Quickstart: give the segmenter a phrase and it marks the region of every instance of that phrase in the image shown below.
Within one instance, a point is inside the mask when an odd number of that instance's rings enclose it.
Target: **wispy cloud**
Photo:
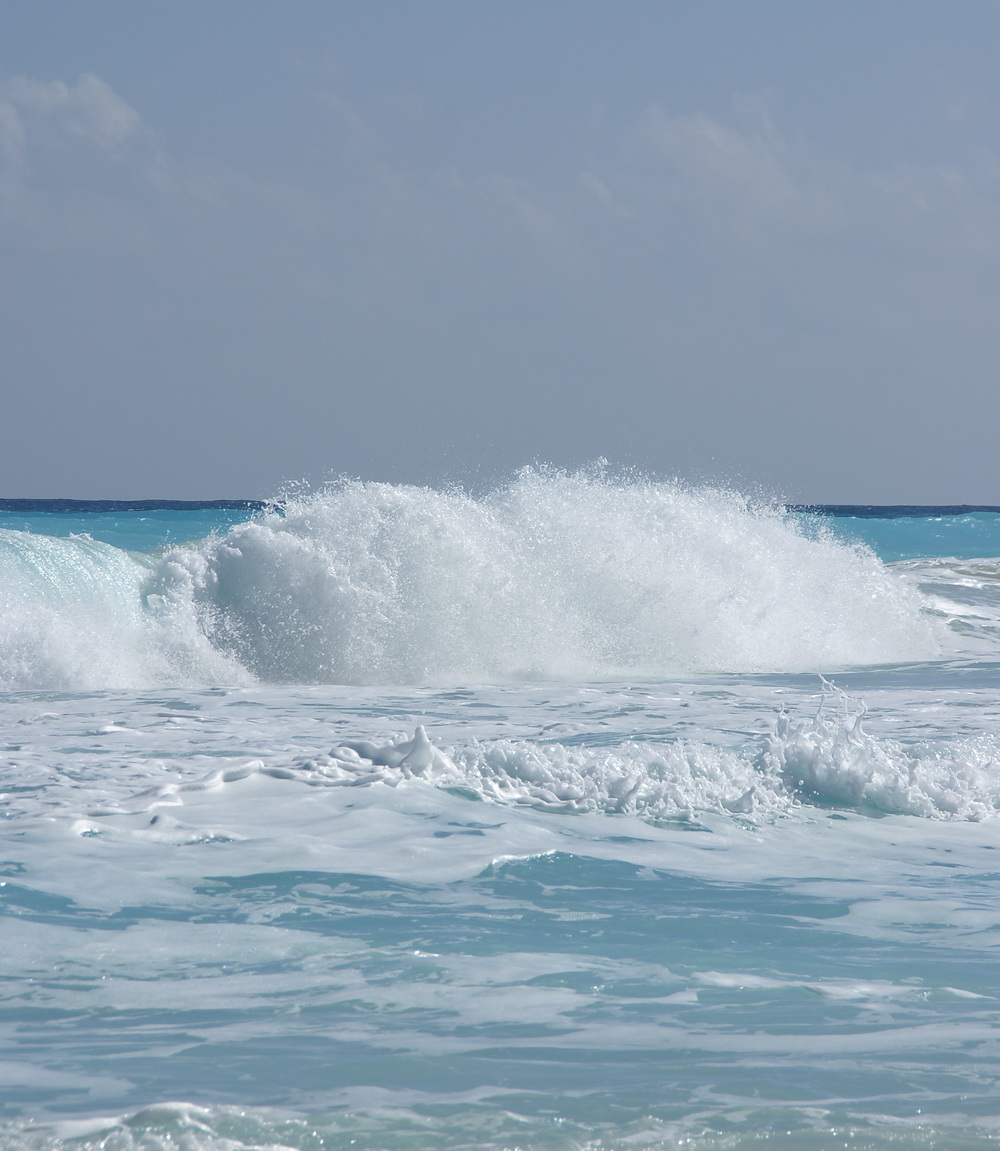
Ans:
[[[108,152],[118,149],[140,129],[141,121],[139,114],[102,79],[93,73],[84,73],[74,86],[60,80],[44,81],[23,77],[11,77],[0,85],[0,116],[7,125],[16,125],[17,143],[23,146],[27,128],[44,126],[83,139]]]

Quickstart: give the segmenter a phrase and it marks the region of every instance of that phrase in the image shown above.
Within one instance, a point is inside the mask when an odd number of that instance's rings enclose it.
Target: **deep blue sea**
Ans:
[[[711,488],[530,468],[487,495],[350,481],[279,503],[131,504],[0,500],[0,1147],[20,1151],[319,1151],[544,1151],[980,1149],[1000,1144],[1000,508],[783,508]]]

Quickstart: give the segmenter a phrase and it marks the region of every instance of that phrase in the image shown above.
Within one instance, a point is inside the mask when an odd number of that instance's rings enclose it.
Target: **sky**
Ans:
[[[604,458],[612,468],[728,486],[795,503],[1000,503],[1000,0],[362,0],[0,0],[0,497],[266,499],[302,481],[317,485],[343,475],[401,483],[489,486],[536,462],[574,469]]]

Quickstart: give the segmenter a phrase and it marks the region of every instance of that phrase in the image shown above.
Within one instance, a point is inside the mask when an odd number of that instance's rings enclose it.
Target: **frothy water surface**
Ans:
[[[868,548],[838,542],[819,521],[756,506],[730,493],[533,471],[487,497],[348,483],[184,546],[138,554],[96,540],[2,531],[4,597],[0,652],[8,689],[0,698],[0,1147],[24,1151],[246,1151],[253,1149],[781,1149],[990,1148],[999,1135],[996,947],[1000,929],[999,562],[990,555],[942,557],[928,529],[926,555],[885,567]]]

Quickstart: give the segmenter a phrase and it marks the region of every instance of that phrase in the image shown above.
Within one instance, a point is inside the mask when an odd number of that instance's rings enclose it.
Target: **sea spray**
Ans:
[[[214,643],[264,681],[369,683],[581,678],[702,671],[782,671],[911,660],[935,655],[936,644],[919,595],[865,550],[807,535],[780,513],[730,492],[532,469],[480,500],[463,492],[349,482],[287,505],[283,516],[267,515],[193,549],[172,552],[153,583],[166,594],[179,583],[189,595]]]
[[[45,564],[38,562],[41,537],[4,531],[8,552],[34,557],[8,564],[0,646],[0,683],[16,687],[130,687],[249,682],[362,684],[581,679],[705,672],[773,672],[836,668],[934,658],[939,647],[920,594],[864,548],[846,545],[735,493],[586,472],[525,469],[510,483],[478,499],[461,491],[344,481],[195,544],[177,547],[158,557],[138,556],[86,540],[45,541]]]
[[[150,602],[145,592],[158,567],[154,557],[128,552],[79,534],[66,539],[0,529],[0,690],[87,690],[152,686],[173,683],[248,683],[252,678],[241,666],[210,644],[187,602]]]

